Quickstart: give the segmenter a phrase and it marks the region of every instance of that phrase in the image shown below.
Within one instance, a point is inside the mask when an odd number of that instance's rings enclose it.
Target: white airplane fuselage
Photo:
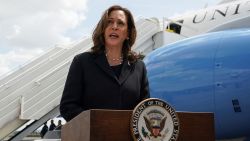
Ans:
[[[169,23],[167,26],[175,24],[179,24],[180,28],[178,34],[185,37],[189,37],[200,34],[212,31],[226,30],[226,29],[250,27],[250,0],[238,0],[240,1],[235,1],[228,3],[217,5],[216,6],[207,8],[192,12],[181,15],[182,16],[175,17],[168,19]]]

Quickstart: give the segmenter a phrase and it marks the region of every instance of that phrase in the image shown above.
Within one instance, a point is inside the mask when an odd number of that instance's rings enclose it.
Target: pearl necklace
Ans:
[[[122,62],[123,61],[123,57],[122,56],[118,58],[110,58],[107,53],[105,54],[108,59],[114,61],[121,61]]]
[[[123,56],[122,56],[118,58],[110,58],[108,55],[108,51],[106,51],[105,55],[107,59],[118,64],[122,64],[123,60]]]

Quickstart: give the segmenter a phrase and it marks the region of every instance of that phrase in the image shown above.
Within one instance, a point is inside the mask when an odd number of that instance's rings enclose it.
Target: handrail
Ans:
[[[19,74],[16,76],[10,79],[7,79],[9,80],[0,86],[1,87],[2,85],[6,85],[12,81],[23,76],[25,74],[34,68],[42,64],[47,62],[47,61],[51,59],[48,59],[52,57],[50,56],[52,56],[65,50],[58,50],[60,51],[56,52],[52,55],[51,55],[47,58],[42,59],[40,62],[38,62],[33,66],[27,68]],[[37,58],[38,59],[41,57],[45,56],[47,54],[43,54],[43,55]],[[17,69],[19,70],[15,70],[18,71],[24,69],[22,68]],[[33,63],[31,62],[36,61],[34,60],[28,63]],[[12,74],[14,73],[13,71]],[[23,67],[25,67],[24,65]],[[8,77],[7,75],[6,77]]]
[[[20,74],[12,79],[11,79],[7,82],[1,85],[0,88],[0,93],[2,88],[3,89],[2,87],[10,87],[14,84],[10,84],[8,83],[14,82],[16,83],[17,82],[24,77],[26,73],[27,75],[27,72],[33,72],[42,67],[42,64],[47,64],[47,61],[51,61],[56,59],[56,58],[60,57],[65,53],[65,48],[64,50],[61,50],[63,51],[56,53],[58,54],[54,54],[49,57],[49,60],[48,58],[44,60],[38,64],[35,65],[30,68],[24,72]],[[70,50],[68,51],[70,52],[74,51],[74,48],[70,48],[72,49],[66,49],[66,50]],[[78,43],[75,45],[73,46],[77,46],[78,49],[80,47],[76,45],[80,43]],[[81,42],[87,41],[89,40],[86,39]],[[90,44],[89,42],[88,45]]]
[[[32,58],[28,60],[24,63],[13,69],[8,72],[4,73],[5,74],[0,75],[0,82],[1,84],[1,80],[6,77],[17,71],[21,69],[25,66],[29,64],[39,58],[45,55],[44,53],[43,53],[38,56]],[[46,51],[43,52],[48,52],[47,53],[52,51],[54,49],[59,47],[56,46],[52,48],[48,48],[44,50]]]
[[[72,62],[70,61],[66,61],[66,62],[61,64],[55,68],[54,68],[50,71],[46,71],[48,72],[44,74],[36,80],[34,82],[38,84],[40,84],[40,82],[49,77],[53,75],[59,70],[63,68],[64,68],[64,66],[68,65]]]
[[[52,60],[53,57],[57,56],[57,55],[62,53],[66,50],[70,49],[81,42],[89,38],[87,37],[82,38],[81,40],[73,42],[73,43],[70,44],[69,43],[67,48],[59,47],[59,45],[55,46],[57,47],[51,48],[44,54],[43,54],[36,58],[34,58],[28,61],[24,64],[20,66],[16,69],[14,69],[8,73],[6,73],[6,75],[0,77],[1,78],[0,80],[0,88],[5,85],[6,85],[10,82],[23,76],[23,74],[25,74],[30,70],[31,70],[36,67],[42,64],[47,62],[49,59],[49,61]],[[4,78],[9,76],[15,72],[16,72],[23,69],[25,67],[31,63],[37,60],[38,59],[43,57],[50,53],[55,49],[59,49],[57,48],[61,48],[61,50],[59,50],[52,54],[48,57],[43,59],[36,63],[37,64],[31,67],[26,68],[25,70],[13,78],[9,79],[8,80],[8,81],[3,83],[2,85],[1,83],[3,82],[1,82]]]

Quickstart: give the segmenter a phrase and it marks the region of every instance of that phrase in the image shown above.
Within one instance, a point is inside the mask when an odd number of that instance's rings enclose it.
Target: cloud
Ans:
[[[10,0],[1,2],[0,7],[0,17],[3,17],[0,21],[0,26],[3,27],[0,32],[1,42],[5,42],[12,47],[33,48],[42,48],[46,47],[51,46],[56,43],[68,43],[72,40],[69,35],[64,35],[67,31],[74,28],[82,22],[85,18],[85,12],[87,11],[86,4],[87,1],[81,0],[73,0],[75,1],[67,0],[52,0],[54,1],[46,0],[27,0],[23,1],[15,0]]]
[[[87,7],[87,0],[27,0],[23,1],[17,0],[0,1],[0,61],[1,71],[5,72],[9,70],[9,68],[13,62],[9,55],[15,58],[19,56],[19,55],[24,57],[18,58],[22,61],[19,63],[27,61],[27,59],[34,55],[27,53],[33,53],[40,49],[41,50],[53,47],[57,44],[67,44],[75,40],[68,31],[73,30],[77,30],[77,27],[84,21],[86,17]],[[19,53],[25,53],[20,55]],[[5,59],[5,62],[1,61]],[[25,54],[27,57],[23,56]]]

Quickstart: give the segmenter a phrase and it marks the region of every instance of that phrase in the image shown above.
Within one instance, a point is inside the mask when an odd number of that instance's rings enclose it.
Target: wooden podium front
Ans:
[[[62,127],[61,137],[62,141],[133,141],[130,130],[130,121],[133,110],[95,110],[91,110],[85,111],[80,114],[76,117],[67,123]],[[180,127],[178,141],[215,141],[214,117],[213,113],[199,113],[181,112],[177,112],[179,119],[180,123]]]

